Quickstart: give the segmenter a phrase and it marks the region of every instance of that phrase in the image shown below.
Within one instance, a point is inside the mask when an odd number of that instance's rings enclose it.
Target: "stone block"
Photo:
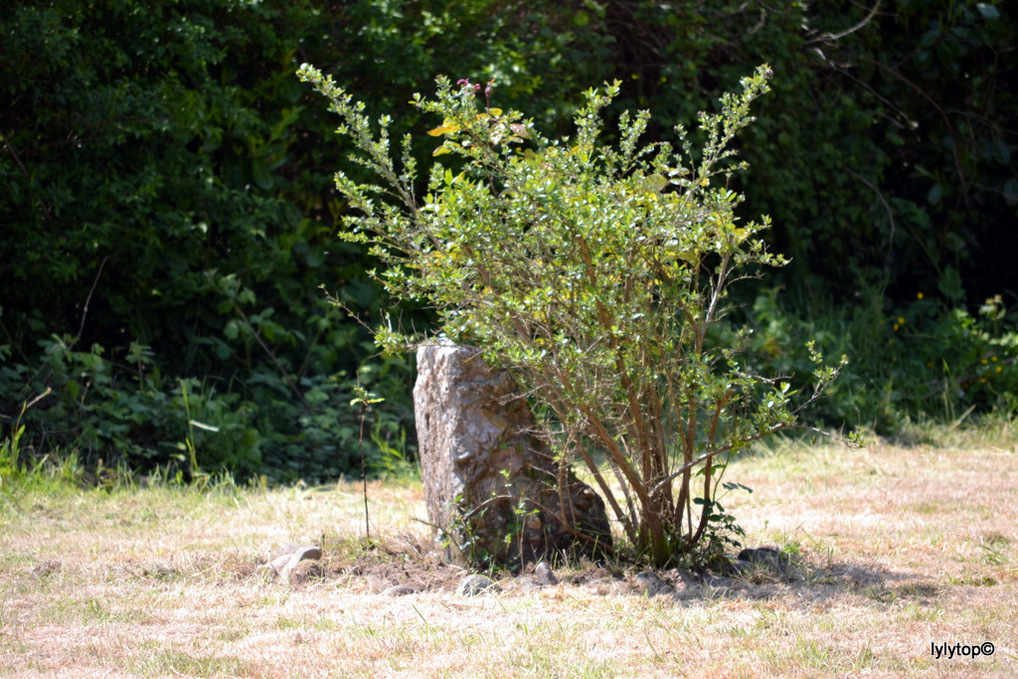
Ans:
[[[554,458],[543,435],[536,430],[533,414],[508,372],[490,370],[477,349],[444,342],[421,346],[417,352],[418,376],[414,390],[415,415],[426,504],[430,523],[448,540],[447,557],[455,563],[471,566],[503,565],[512,566],[555,556],[564,552],[593,556],[612,542],[603,499]]]

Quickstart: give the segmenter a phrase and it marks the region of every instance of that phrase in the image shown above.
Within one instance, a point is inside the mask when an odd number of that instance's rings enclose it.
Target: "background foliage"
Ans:
[[[188,443],[200,469],[318,480],[346,472],[358,460],[359,416],[348,405],[359,370],[367,387],[388,398],[371,413],[367,449],[377,465],[409,451],[399,432],[411,422],[408,396],[412,373],[403,361],[376,359],[366,333],[329,303],[319,285],[371,320],[386,303],[362,273],[371,265],[362,251],[334,237],[346,207],[331,189],[331,171],[346,153],[326,112],[293,74],[300,62],[316,63],[363,96],[372,115],[390,114],[395,135],[435,127],[408,104],[412,91],[431,92],[436,74],[498,82],[499,106],[526,111],[546,134],[566,134],[582,90],[608,79],[623,80],[617,109],[650,108],[661,128],[685,124],[761,62],[774,66],[773,94],[763,101],[739,151],[751,166],[743,190],[745,215],[771,215],[773,247],[793,259],[777,283],[747,291],[739,324],[754,329],[754,353],[763,372],[809,371],[804,339],[815,336],[826,354],[855,356],[820,415],[830,423],[858,423],[898,435],[916,418],[1014,408],[1016,271],[1013,264],[1018,183],[1014,91],[1018,21],[1013,3],[948,0],[844,2],[570,0],[552,5],[521,0],[349,0],[185,0],[153,6],[133,0],[14,0],[0,9],[0,85],[7,100],[0,110],[0,422],[9,449],[19,429],[17,462],[76,453],[87,463],[193,472]],[[52,393],[21,411],[48,387]]]

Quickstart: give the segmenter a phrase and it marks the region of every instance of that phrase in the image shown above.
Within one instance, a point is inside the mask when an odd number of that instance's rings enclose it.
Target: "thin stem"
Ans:
[[[365,521],[365,538],[370,541],[369,501],[368,501],[367,478],[367,468],[363,437],[364,433],[364,427],[368,405],[365,401],[361,403],[361,413],[359,431],[359,448],[361,456],[362,487]]]

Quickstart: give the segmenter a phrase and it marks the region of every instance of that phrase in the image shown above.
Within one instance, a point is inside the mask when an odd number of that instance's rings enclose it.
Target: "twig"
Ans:
[[[936,109],[947,127],[952,140],[952,149],[955,168],[959,178],[962,191],[967,207],[969,202],[966,178],[960,163],[958,152],[957,136],[947,115],[940,105],[928,94],[924,90],[894,69],[876,60],[865,59],[870,63],[886,71],[913,89]]]
[[[52,393],[52,387],[47,387],[43,392],[39,394],[25,405],[24,409],[26,410],[34,405],[42,399]]]
[[[871,21],[881,6],[881,0],[877,1],[867,16],[855,25],[837,34],[825,33],[815,38],[805,41],[804,45],[819,42],[833,42],[849,35],[861,29]]]
[[[365,520],[365,538],[370,542],[370,532],[369,509],[367,486],[367,470],[363,439],[365,421],[368,405],[366,402],[361,404],[361,411],[359,435],[359,445],[361,456],[362,486]]]
[[[307,401],[304,395],[271,350],[261,338],[260,331],[255,328],[238,304],[234,303],[234,310],[249,329],[254,338],[277,368],[281,377],[299,400],[305,409],[309,414],[313,414],[313,409]]]
[[[893,251],[893,241],[895,233],[895,223],[893,215],[893,211],[879,190],[871,183],[855,171],[849,168],[848,171],[860,181],[873,191],[884,206],[888,214],[891,230],[889,239],[888,258]]]
[[[739,441],[739,446],[755,442],[780,431],[789,430],[809,431],[815,434],[838,440],[850,446],[855,445],[852,440],[811,426],[779,423]],[[728,444],[711,450],[685,464],[675,472],[664,477],[654,485],[651,492],[656,492],[662,487],[692,468],[714,458],[715,456],[729,452],[735,448],[735,444]],[[795,410],[793,414],[802,410],[819,397],[819,391],[810,399]]]
[[[94,280],[87,297],[84,305],[78,332],[71,344],[72,347],[82,335],[91,299],[105,264],[109,258],[108,256],[103,258],[100,264]]]

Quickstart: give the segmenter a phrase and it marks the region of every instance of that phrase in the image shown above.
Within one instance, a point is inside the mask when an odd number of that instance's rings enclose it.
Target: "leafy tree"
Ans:
[[[676,122],[687,126],[695,148],[707,141],[695,128],[696,114],[759,62],[771,63],[779,96],[758,101],[759,121],[733,142],[755,171],[751,183],[734,174],[730,188],[747,196],[736,215],[770,214],[775,226],[761,235],[792,262],[766,279],[783,289],[831,295],[834,309],[851,307],[871,325],[915,302],[919,291],[959,308],[1001,294],[1007,303],[1017,286],[1011,260],[1016,204],[1014,68],[1015,10],[1010,3],[945,0],[857,3],[724,0],[536,3],[525,0],[349,0],[184,0],[152,6],[133,0],[12,0],[0,8],[0,92],[0,283],[0,420],[11,425],[21,406],[50,386],[53,394],[28,411],[21,440],[26,450],[83,445],[89,458],[165,461],[176,445],[179,381],[196,378],[238,431],[260,431],[260,448],[241,455],[248,468],[288,468],[287,474],[334,474],[344,469],[350,422],[320,405],[348,400],[350,383],[374,350],[368,336],[328,305],[317,284],[333,280],[332,294],[366,314],[382,307],[382,293],[363,273],[375,264],[358,244],[335,241],[335,226],[351,208],[322,171],[347,147],[291,72],[304,60],[341,74],[373,109],[391,112],[393,139],[421,126],[423,113],[397,93],[453,70],[496,85],[502,107],[526,110],[549,136],[566,134],[586,83],[620,80],[619,109],[653,108],[645,138],[665,139]],[[401,387],[382,410],[408,417],[407,366],[373,363],[373,374]],[[879,356],[850,401],[899,369],[856,337],[851,352]],[[71,382],[87,385],[94,354],[105,362],[109,388],[71,394]],[[139,410],[123,409],[124,398],[146,383],[162,396]],[[57,365],[69,358],[78,372],[59,384]],[[102,430],[124,434],[95,436],[86,422],[113,417]],[[770,294],[747,284],[736,289],[746,301]],[[603,138],[618,141],[612,110]],[[203,450],[215,461],[214,435]],[[793,294],[781,306],[803,306]],[[809,323],[812,310],[792,309]],[[334,432],[317,425],[340,420]]]
[[[222,420],[216,434],[199,433],[197,462],[205,468],[312,478],[335,477],[349,466],[357,448],[355,416],[335,409],[348,399],[355,372],[374,350],[362,330],[342,320],[318,287],[326,275],[343,287],[335,291],[350,305],[367,310],[381,301],[378,290],[363,277],[360,249],[335,242],[329,191],[312,167],[321,136],[299,102],[306,93],[292,75],[301,35],[316,33],[322,22],[317,4],[204,0],[157,4],[120,0],[34,2],[21,0],[0,11],[0,59],[6,103],[0,113],[0,355],[6,360],[0,375],[0,413],[8,414],[49,387],[53,393],[28,412],[22,445],[43,455],[47,446],[78,447],[87,464],[126,462],[137,469],[174,463],[189,427],[180,399],[180,380],[190,385],[195,413],[214,410]],[[243,451],[228,455],[227,430],[242,432]],[[374,376],[393,366],[377,364]]]
[[[1013,92],[1003,84],[1014,80],[1015,9],[1009,3],[964,1],[785,2],[710,0],[695,3],[647,1],[604,3],[602,13],[592,13],[583,39],[607,52],[605,71],[597,77],[623,81],[620,103],[627,107],[651,107],[656,113],[648,134],[657,139],[674,123],[693,124],[697,110],[735,84],[743,73],[764,60],[772,64],[779,96],[759,102],[760,121],[739,139],[740,152],[754,168],[754,181],[746,183],[744,213],[769,213],[776,224],[766,238],[793,261],[774,278],[799,288],[809,286],[848,300],[865,290],[887,291],[896,302],[914,299],[917,290],[938,291],[952,302],[978,301],[1018,286],[1009,257],[1018,202]]]
[[[136,0],[15,0],[0,10],[0,60],[6,104],[0,111],[0,422],[13,425],[20,407],[50,387],[50,395],[27,412],[22,446],[37,455],[80,447],[85,463],[125,461],[137,468],[176,462],[187,422],[181,422],[180,379],[192,385],[193,405],[220,413],[220,432],[198,431],[197,461],[204,467],[320,479],[343,473],[358,446],[351,415],[344,409],[353,379],[389,381],[391,399],[377,409],[380,447],[368,442],[376,462],[409,416],[409,374],[405,363],[371,359],[374,349],[362,329],[342,317],[318,288],[321,280],[335,282],[328,292],[365,315],[380,307],[381,291],[363,276],[369,260],[360,246],[335,241],[335,223],[348,208],[320,169],[343,150],[323,110],[302,101],[312,94],[291,76],[301,58],[327,64],[356,78],[372,103],[405,112],[409,106],[394,97],[392,83],[418,82],[454,65],[489,74],[521,100],[532,101],[545,85],[563,89],[597,61],[583,60],[571,45],[596,43],[570,9],[533,11],[520,2],[473,0],[461,3],[193,0],[151,7]],[[573,105],[555,94],[538,105],[547,121],[559,120]],[[245,431],[246,450],[224,454],[226,430]],[[416,117],[401,114],[401,124],[412,125]]]
[[[446,138],[434,155],[452,155],[461,171],[435,163],[429,174],[427,195],[419,198],[414,190],[417,171],[409,136],[404,137],[401,166],[391,158],[387,115],[374,134],[362,103],[307,64],[298,73],[331,100],[331,109],[343,119],[339,131],[352,139],[361,152],[352,159],[374,172],[381,184],[355,182],[344,171],[336,174],[337,188],[360,213],[347,218],[349,240],[369,243],[384,267],[376,276],[395,297],[433,303],[439,314],[439,331],[456,341],[479,345],[490,362],[509,369],[546,417],[563,457],[582,461],[597,482],[634,546],[657,566],[694,552],[707,535],[706,554],[717,554],[730,521],[717,502],[717,489],[729,456],[754,440],[795,425],[795,414],[818,397],[838,371],[817,361],[814,392],[797,406],[788,381],[764,381],[743,369],[735,344],[717,342],[711,331],[725,314],[728,285],[762,266],[783,264],[783,258],[768,253],[760,237],[769,220],[740,224],[733,211],[741,198],[726,186],[733,172],[742,169],[727,146],[750,121],[749,104],[767,90],[768,67],[743,80],[742,94],[723,96],[719,114],[701,114],[700,127],[707,141],[697,162],[681,128],[679,150],[664,142],[639,146],[650,113],[621,114],[617,146],[602,144],[602,111],[618,93],[618,84],[586,93],[587,104],[577,115],[575,137],[548,140],[518,113],[490,106],[493,87],[439,78],[436,100],[415,96],[414,105],[444,121],[428,134]],[[383,326],[376,338],[393,351],[412,339]],[[614,476],[623,491],[618,499],[609,482]]]

